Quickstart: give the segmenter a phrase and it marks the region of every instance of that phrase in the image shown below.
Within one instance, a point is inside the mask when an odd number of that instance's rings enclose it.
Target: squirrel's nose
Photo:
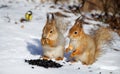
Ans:
[[[42,37],[45,38],[46,38],[46,34],[43,34]]]
[[[44,33],[43,38],[47,39],[47,38],[50,36],[45,34]]]

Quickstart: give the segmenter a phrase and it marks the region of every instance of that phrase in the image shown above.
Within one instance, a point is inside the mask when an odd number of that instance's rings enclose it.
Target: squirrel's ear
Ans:
[[[79,20],[80,21],[76,21],[76,25],[81,28],[83,28],[83,22]]]
[[[83,18],[81,16],[77,18],[76,21],[76,25],[77,25],[81,28],[83,28],[82,24],[83,26]]]
[[[52,20],[54,20],[54,15],[55,14],[51,13],[52,17]]]
[[[49,14],[47,12],[47,20],[49,20]]]
[[[52,18],[51,21],[54,26],[55,24],[55,18],[53,13],[51,13]]]
[[[79,27],[82,28],[83,28],[83,19],[79,20]]]
[[[83,24],[81,23],[79,24],[80,28],[83,28]]]
[[[47,18],[46,26],[49,22],[49,14],[47,12],[47,16],[46,14]]]

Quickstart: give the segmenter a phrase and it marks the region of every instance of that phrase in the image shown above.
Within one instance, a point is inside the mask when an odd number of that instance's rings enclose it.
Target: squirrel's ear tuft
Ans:
[[[51,13],[52,17],[52,20],[54,20],[54,15],[55,14]]]
[[[51,21],[52,25],[55,25],[55,20],[54,13],[51,13]]]
[[[49,14],[47,12],[46,18],[47,16],[47,20],[46,24],[50,23],[49,22]]]
[[[83,28],[83,24],[81,23],[79,24],[80,28]]]
[[[49,14],[47,12],[47,20],[49,20]]]
[[[82,16],[81,16],[77,18],[76,21],[79,25],[80,28],[83,28],[83,23],[84,21]]]
[[[79,20],[79,27],[82,28],[83,28],[83,19]]]
[[[54,14],[52,13],[47,13],[47,20],[46,25],[55,25],[55,21]]]

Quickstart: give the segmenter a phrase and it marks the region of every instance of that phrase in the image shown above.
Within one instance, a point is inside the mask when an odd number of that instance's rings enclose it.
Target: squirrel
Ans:
[[[90,65],[94,63],[96,61],[97,57],[101,56],[100,55],[101,50],[100,50],[102,45],[106,42],[110,40],[111,40],[112,37],[110,33],[110,29],[102,27],[97,30],[94,37],[91,36],[87,34],[83,31],[83,25],[82,27],[83,22],[80,20],[78,19],[81,17],[77,18],[74,24],[70,30],[69,31],[68,37],[70,38],[69,46],[66,48],[66,53],[71,50],[73,51],[70,56],[70,58],[73,58],[75,62],[76,61],[80,61],[79,60],[83,63],[82,64],[86,65]]]
[[[65,43],[65,39],[62,33],[61,33],[56,25],[56,21],[55,20],[54,15],[55,14],[51,13],[51,17],[53,19],[49,20],[49,16],[50,14],[47,14],[47,21],[45,26],[44,26],[41,40],[41,44],[43,49],[43,59],[50,59],[63,60],[64,55]]]

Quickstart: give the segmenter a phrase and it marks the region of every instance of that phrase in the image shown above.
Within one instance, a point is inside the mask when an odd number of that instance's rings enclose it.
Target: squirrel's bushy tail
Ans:
[[[100,50],[102,46],[103,45],[112,39],[111,30],[108,28],[106,28],[102,27],[98,29],[95,34],[95,40],[96,48],[96,52],[95,57],[97,58],[100,54],[101,50]]]

